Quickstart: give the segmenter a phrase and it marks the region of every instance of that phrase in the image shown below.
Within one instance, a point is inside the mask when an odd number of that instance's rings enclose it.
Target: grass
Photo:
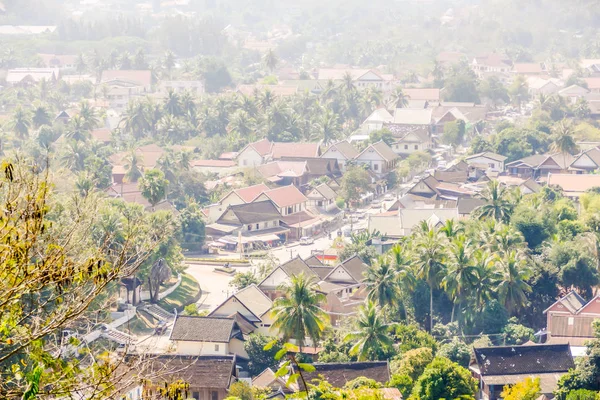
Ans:
[[[231,275],[235,273],[235,269],[228,267],[218,267],[214,268],[214,271],[219,272],[227,273],[227,274]]]
[[[193,277],[188,274],[183,274],[181,284],[175,291],[165,298],[158,302],[158,305],[171,313],[175,307],[179,311],[183,310],[184,307],[194,302],[199,298],[200,292],[200,285]]]

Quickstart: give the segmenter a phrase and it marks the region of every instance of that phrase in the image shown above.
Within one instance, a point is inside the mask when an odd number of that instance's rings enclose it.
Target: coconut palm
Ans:
[[[77,141],[85,141],[90,137],[89,131],[86,127],[86,123],[80,115],[76,115],[70,120],[65,134],[67,138]]]
[[[136,150],[131,150],[127,155],[124,160],[125,162],[124,166],[125,170],[124,181],[132,183],[132,182],[136,182],[143,176],[142,167],[143,163],[142,156],[135,151]]]
[[[440,229],[440,231],[446,235],[449,239],[456,237],[458,234],[463,232],[464,231],[464,227],[459,223],[458,223],[453,219],[448,219]]]
[[[508,199],[508,194],[505,187],[504,187],[496,180],[491,180],[487,185],[485,189],[480,193],[480,197],[485,203],[474,210],[475,215],[479,216],[480,219],[487,218],[492,218],[498,221],[508,222],[513,209],[513,206]]]
[[[404,108],[408,106],[408,102],[411,96],[406,95],[401,87],[396,87],[390,96],[390,100],[387,107],[395,109],[398,108]]]
[[[354,80],[354,79],[350,72],[346,71],[342,78],[342,88],[347,92],[353,91],[355,89]]]
[[[173,52],[169,50],[167,50],[162,61],[162,67],[167,71],[169,79],[170,79],[172,70],[175,66],[176,62],[175,61],[175,56]]]
[[[390,325],[385,322],[380,309],[371,301],[366,301],[368,302],[360,307],[358,313],[356,320],[356,330],[346,335],[343,341],[352,342],[356,341],[350,350],[350,355],[357,355],[358,361],[373,360],[378,360],[386,355],[386,354],[393,345],[393,340],[390,334]]]
[[[524,260],[520,257],[518,252],[512,251],[500,260],[498,264],[501,277],[498,287],[498,293],[500,298],[508,312],[512,314],[513,312],[522,308],[527,304],[527,298],[526,293],[531,292],[531,288],[527,282],[529,278],[529,271],[525,264]]]
[[[551,151],[563,154],[563,168],[565,169],[568,167],[566,158],[568,154],[575,154],[578,150],[578,146],[574,137],[574,132],[571,125],[567,121],[563,120],[554,126],[552,137],[553,141],[550,147]]]
[[[380,256],[373,266],[367,269],[365,279],[365,285],[368,292],[368,300],[374,302],[381,308],[388,306],[392,306],[398,303],[399,299],[399,289],[396,270],[390,261],[389,257],[384,256]]]
[[[83,171],[85,168],[85,160],[87,157],[88,153],[85,147],[82,142],[74,141],[69,141],[64,147],[60,159],[62,164],[67,168],[73,171]]]
[[[414,262],[417,269],[417,273],[420,278],[426,281],[430,289],[430,324],[429,329],[433,328],[433,292],[440,284],[444,269],[444,244],[443,237],[435,227],[430,227],[426,221],[422,221],[414,240]]]
[[[320,307],[326,300],[325,295],[316,291],[317,287],[317,282],[311,277],[307,277],[302,273],[291,278],[289,282],[281,287],[284,293],[283,297],[278,298],[274,301],[274,305],[271,313],[274,320],[272,327],[278,330],[284,341],[294,339],[301,350],[305,343],[307,336],[311,339],[313,346],[316,346],[328,321],[328,316]]]
[[[83,101],[80,105],[79,115],[83,121],[86,129],[89,130],[95,129],[99,124],[99,119],[96,110],[92,107],[90,105],[87,101]]]
[[[471,243],[464,235],[459,235],[451,241],[449,248],[449,255],[446,268],[446,275],[442,281],[442,285],[450,297],[453,301],[453,306],[451,316],[451,322],[454,322],[456,307],[460,308],[467,294],[472,287],[476,278],[475,273],[475,269],[471,263],[471,253],[470,249]]]
[[[149,169],[140,179],[138,185],[142,195],[151,205],[153,209],[161,201],[165,198],[168,184],[169,182],[165,177],[164,173],[157,169]]]
[[[275,53],[274,53],[272,49],[269,49],[265,54],[263,57],[263,62],[265,66],[269,71],[271,73],[273,73],[279,62],[279,60]]]
[[[167,96],[164,101],[164,111],[169,114],[176,117],[183,115],[183,110],[180,97],[173,89],[170,89],[167,94]]]
[[[314,127],[314,134],[313,138],[316,140],[321,140],[326,145],[336,140],[341,134],[341,130],[339,124],[337,115],[336,115],[330,111],[326,111],[321,117]]]
[[[39,129],[43,125],[51,125],[51,117],[47,107],[44,105],[39,104],[34,107],[32,121],[34,128]]]
[[[13,114],[10,124],[11,128],[14,133],[18,138],[23,140],[27,138],[29,134],[29,130],[31,126],[31,117],[29,113],[18,106]]]
[[[147,109],[143,103],[139,101],[129,103],[121,121],[124,131],[132,134],[134,137],[139,138],[143,137],[146,132],[150,130],[150,126],[147,113]]]

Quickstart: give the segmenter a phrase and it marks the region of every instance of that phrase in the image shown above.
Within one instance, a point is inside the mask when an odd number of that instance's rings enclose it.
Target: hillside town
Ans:
[[[591,400],[600,398],[600,9],[585,0],[575,5],[456,0],[325,4],[219,1],[66,0],[0,0],[0,189],[2,246],[0,252],[0,397],[8,399],[229,400],[297,399],[474,400]]]

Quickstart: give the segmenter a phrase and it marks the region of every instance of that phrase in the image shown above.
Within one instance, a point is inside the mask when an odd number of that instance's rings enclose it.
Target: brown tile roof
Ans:
[[[134,369],[129,374],[131,381],[140,382],[143,378],[156,383],[161,382],[171,383],[178,380],[182,380],[189,384],[191,389],[201,388],[214,389],[228,389],[236,374],[235,369],[236,356],[193,356],[171,355],[158,355],[150,358],[148,362],[144,362],[138,363],[134,361],[132,364],[141,366],[141,369]],[[127,356],[128,361],[139,356]]]
[[[467,157],[466,156],[466,160],[482,157],[488,158],[497,161],[504,161],[508,158],[507,157],[502,155],[491,152],[481,152],[483,153],[479,153],[471,155]]]
[[[316,273],[311,270],[304,260],[298,256],[293,259],[286,262],[280,265],[280,268],[285,271],[288,276],[295,276],[304,273],[308,277],[312,276],[316,276]]]
[[[356,255],[342,262],[341,264],[344,268],[352,277],[355,281],[360,282],[364,280],[364,272],[367,272],[368,266]]]
[[[248,146],[253,148],[255,150],[262,156],[269,154],[271,150],[272,144],[269,140],[265,138],[256,142],[250,143]]]
[[[517,346],[474,348],[475,358],[481,372],[482,376],[493,375],[522,374],[528,374],[562,372],[567,372],[569,369],[574,368],[574,364],[569,345],[536,345],[534,346]]]
[[[395,153],[393,151],[385,142],[381,141],[378,142],[370,145],[362,152],[366,152],[369,148],[371,148],[375,149],[378,154],[386,161],[392,161],[400,157]]]
[[[270,198],[278,207],[286,207],[309,201],[294,185],[290,185],[265,191],[264,194]]]
[[[587,84],[589,89],[591,90],[595,90],[600,89],[600,77],[591,77],[589,78],[584,78],[584,80]]]
[[[403,90],[404,94],[408,96],[412,100],[419,100],[436,101],[440,101],[440,89],[436,88],[404,88]]]
[[[332,148],[334,148],[342,154],[347,160],[351,160],[358,156],[359,152],[356,149],[352,144],[345,140],[344,140],[331,145],[328,150]]]
[[[434,176],[438,181],[442,182],[446,182],[463,183],[467,181],[468,177],[468,171],[450,171],[440,170],[436,169],[434,172]]]
[[[337,196],[336,192],[326,183],[324,183],[314,188],[326,199],[335,199]]]
[[[319,266],[312,266],[311,264],[310,268],[314,273],[318,275],[320,279],[324,279],[333,269],[333,267],[321,265]]]
[[[210,167],[223,168],[234,167],[238,164],[234,161],[230,160],[194,160],[190,163],[194,167]]]
[[[363,377],[374,380],[379,383],[384,384],[390,380],[390,373],[387,361],[379,361],[375,362],[361,362],[339,363],[314,363],[315,371],[308,373],[304,373],[305,381],[310,382],[314,379],[318,379],[321,374],[326,381],[336,388],[342,388],[347,382],[359,377]],[[303,385],[300,382],[301,390]]]
[[[256,168],[259,173],[265,178],[270,178],[276,176],[298,177],[302,176],[307,173],[306,161],[286,161],[280,160],[261,165]]]
[[[174,323],[172,331],[169,340],[178,341],[218,342],[224,343],[228,343],[235,334],[238,329],[237,325],[232,318],[202,317],[197,317],[178,315]]]
[[[244,288],[232,295],[250,311],[256,316],[260,317],[272,308],[272,301],[254,284],[253,284]]]
[[[545,314],[552,307],[557,303],[561,303],[568,310],[573,314],[577,313],[586,303],[584,299],[576,292],[572,290],[566,295],[562,297],[555,302],[546,309],[543,313]]]
[[[261,201],[243,204],[229,206],[228,210],[232,211],[241,224],[249,224],[281,219],[281,215],[271,200]],[[220,218],[217,222],[221,221]]]
[[[97,129],[91,130],[90,134],[96,141],[107,143],[112,141],[112,137],[111,130],[107,128],[99,128]]]
[[[105,83],[106,82],[114,80],[122,80],[134,82],[142,86],[150,86],[152,82],[152,74],[150,70],[106,70],[102,72],[101,82]]]
[[[303,157],[318,157],[320,154],[320,148],[319,143],[308,143],[292,142],[288,143],[284,142],[276,142],[272,144],[271,152],[272,152],[273,159],[280,159],[286,157],[292,157],[296,158]]]
[[[457,203],[458,213],[463,215],[467,214],[471,214],[474,210],[481,206],[485,204],[484,200],[477,198],[458,198]]]
[[[590,174],[549,174],[548,179],[548,185],[557,185],[567,194],[574,195],[581,194],[587,190],[596,187],[600,187],[600,175]]]
[[[234,191],[241,199],[247,203],[249,203],[253,201],[264,192],[269,190],[269,187],[263,183],[259,183],[261,184],[254,185],[239,189],[235,189]]]
[[[308,258],[304,260],[306,264],[312,267],[320,267],[325,265],[314,255],[313,255]]]

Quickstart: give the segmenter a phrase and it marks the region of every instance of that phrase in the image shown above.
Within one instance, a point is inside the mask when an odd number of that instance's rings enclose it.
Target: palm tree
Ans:
[[[445,221],[444,226],[440,228],[440,231],[444,233],[446,237],[450,239],[456,237],[458,234],[463,232],[464,230],[463,226],[462,226],[453,219],[449,219]]]
[[[390,97],[390,101],[388,107],[396,109],[397,108],[404,108],[408,106],[408,101],[410,98],[410,96],[406,95],[401,87],[396,87],[392,93]]]
[[[292,277],[290,281],[282,287],[285,295],[275,300],[273,308],[271,312],[274,320],[272,327],[278,330],[284,341],[291,339],[295,340],[301,351],[307,336],[311,339],[313,346],[316,346],[321,337],[323,331],[327,324],[328,316],[320,307],[326,300],[325,295],[316,291],[317,287],[316,281],[311,277],[307,277],[302,273],[299,275]]]
[[[399,288],[397,278],[397,273],[389,258],[385,256],[380,256],[375,264],[366,270],[365,285],[368,292],[368,300],[377,304],[381,309],[388,305],[392,306],[398,303],[399,299]]]
[[[85,160],[87,156],[87,152],[84,146],[81,142],[75,141],[70,141],[63,149],[61,157],[61,161],[63,165],[73,171],[83,171],[85,168]]]
[[[124,166],[125,170],[124,181],[131,183],[136,182],[143,176],[142,169],[143,160],[141,155],[136,152],[135,150],[131,150],[125,158],[125,162]]]
[[[430,227],[426,221],[422,221],[415,237],[414,260],[419,277],[427,282],[430,289],[430,323],[429,330],[433,329],[433,290],[439,287],[440,282],[444,268],[444,245],[443,238],[438,230],[434,227]]]
[[[255,122],[249,115],[245,110],[240,109],[234,113],[229,123],[228,127],[230,131],[236,132],[239,136],[244,138],[251,134],[254,130],[254,126]]]
[[[508,196],[506,189],[496,180],[492,180],[487,185],[485,189],[481,192],[479,197],[486,203],[478,207],[474,210],[475,214],[479,216],[480,219],[487,218],[493,218],[497,221],[501,221],[505,222],[509,221],[513,207],[507,198]]]
[[[175,66],[175,56],[173,52],[169,50],[166,51],[163,62],[163,66],[167,72],[170,80],[172,70]]]
[[[499,261],[500,272],[502,276],[498,286],[498,293],[505,307],[510,314],[526,305],[527,301],[526,293],[531,292],[531,288],[527,282],[529,278],[529,272],[525,265],[524,261],[516,251],[512,251]]]
[[[346,71],[342,78],[342,88],[347,92],[353,91],[355,89],[354,80],[354,79],[350,72]]]
[[[81,115],[77,115],[70,119],[65,136],[68,138],[77,141],[86,141],[89,136],[89,132],[86,128],[84,120],[79,116]]]
[[[337,139],[341,135],[341,130],[339,124],[337,115],[328,110],[328,111],[323,114],[319,120],[315,125],[314,135],[314,139],[318,140],[322,140],[324,145],[326,145]]]
[[[272,49],[269,49],[265,54],[263,57],[263,62],[265,66],[269,71],[271,73],[273,73],[279,62],[279,60],[275,53],[274,53]]]
[[[77,73],[81,75],[82,74],[84,73],[87,68],[87,64],[84,55],[81,53],[80,53],[77,58],[75,68]]]
[[[85,129],[92,130],[96,128],[99,124],[99,119],[96,110],[92,107],[90,105],[87,101],[83,101],[80,105],[79,115],[83,121]]]
[[[10,123],[12,130],[18,138],[23,140],[28,138],[29,133],[29,129],[31,125],[31,118],[28,112],[24,110],[19,106],[15,111],[12,118]]]
[[[379,308],[371,301],[366,301],[368,302],[360,307],[358,313],[356,320],[356,330],[346,335],[344,341],[357,341],[350,350],[350,355],[357,355],[358,361],[373,360],[377,360],[385,356],[385,354],[393,345],[393,340],[390,334],[390,325],[386,324]]]
[[[142,102],[137,101],[128,104],[126,111],[121,121],[124,125],[123,130],[132,134],[134,137],[139,138],[143,137],[150,127],[148,120],[147,112],[146,108]]]
[[[183,111],[180,98],[178,94],[171,88],[168,92],[167,97],[164,102],[164,108],[165,112],[175,117],[183,115]]]
[[[51,117],[47,107],[43,105],[39,104],[34,107],[32,120],[34,128],[39,129],[43,125],[51,125]]]
[[[143,177],[140,178],[138,186],[143,197],[146,198],[153,208],[161,201],[165,198],[167,189],[168,181],[165,177],[162,171],[155,169],[151,169],[146,172]]]
[[[470,242],[464,235],[457,236],[450,244],[449,255],[447,263],[446,275],[441,282],[448,295],[453,299],[453,306],[451,316],[451,322],[454,321],[456,307],[460,307],[466,295],[473,284],[475,279],[475,268],[471,265]]]
[[[567,169],[568,167],[566,159],[567,154],[575,154],[578,150],[578,146],[574,137],[574,133],[571,125],[567,121],[563,120],[556,124],[553,130],[553,142],[550,147],[551,151],[563,154],[563,169]]]

